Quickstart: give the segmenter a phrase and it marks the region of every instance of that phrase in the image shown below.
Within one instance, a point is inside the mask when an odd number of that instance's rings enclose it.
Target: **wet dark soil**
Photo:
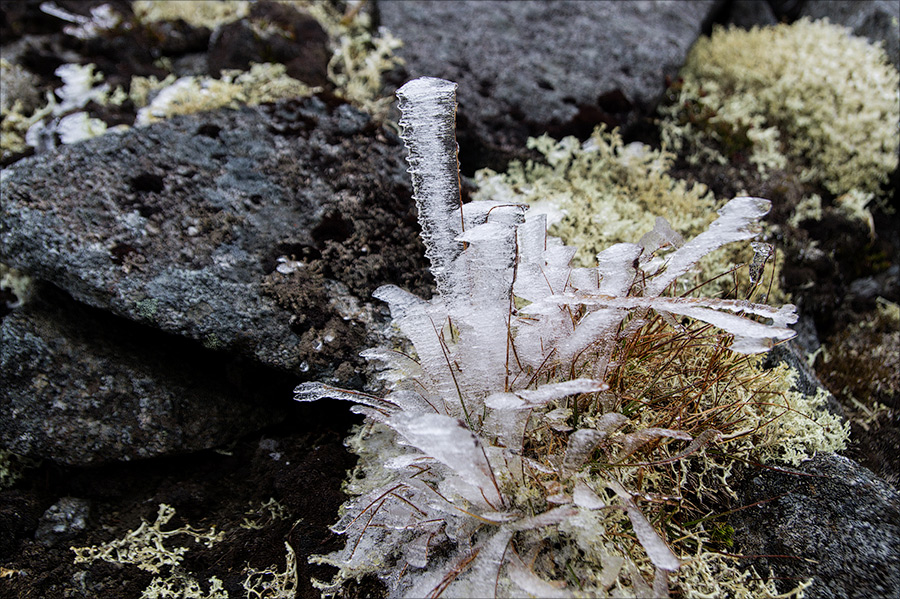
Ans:
[[[286,541],[297,555],[298,597],[319,597],[309,578],[331,579],[330,567],[307,564],[308,556],[338,549],[343,543],[329,531],[342,501],[341,484],[356,459],[345,450],[342,442],[356,418],[340,403],[292,405],[290,417],[283,423],[247,437],[229,447],[182,456],[89,468],[68,468],[45,463],[26,472],[25,478],[12,488],[0,492],[0,597],[27,599],[86,597],[94,599],[121,599],[140,596],[154,575],[137,567],[97,561],[75,565],[71,546],[84,547],[119,539],[140,526],[142,519],[154,523],[160,503],[175,507],[176,515],[162,530],[173,530],[185,525],[204,532],[212,527],[225,534],[221,541],[206,549],[186,536],[172,537],[170,548],[181,544],[189,549],[180,568],[207,588],[210,577],[218,577],[231,598],[246,596],[242,585],[249,568],[285,572]],[[85,500],[91,505],[85,528],[50,546],[36,539],[34,533],[42,514],[63,496]],[[261,506],[273,500],[284,508],[277,516]]]

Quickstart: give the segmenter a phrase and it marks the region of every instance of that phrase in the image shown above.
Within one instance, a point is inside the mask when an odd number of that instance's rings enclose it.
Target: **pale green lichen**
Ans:
[[[161,529],[174,517],[175,509],[165,504],[160,504],[155,522],[151,524],[144,519],[138,528],[128,532],[122,539],[117,539],[96,546],[82,547],[70,547],[75,554],[75,564],[100,560],[120,564],[132,564],[143,570],[158,574],[161,570],[178,566],[189,548],[171,542],[172,537],[187,536],[209,548],[223,539],[223,533],[216,533],[214,526],[206,532],[186,526],[171,530]]]
[[[687,239],[699,234],[715,219],[716,211],[723,203],[703,184],[692,185],[668,175],[676,156],[668,152],[653,149],[641,143],[625,144],[617,130],[608,131],[602,125],[583,143],[570,136],[558,141],[546,135],[528,140],[528,147],[542,153],[546,162],[512,162],[503,174],[485,168],[474,175],[478,188],[472,198],[530,204],[532,210],[547,213],[550,233],[578,248],[573,262],[580,266],[592,266],[599,252],[615,243],[634,242],[653,229],[657,215],[665,218],[675,231]],[[740,246],[704,257],[691,277],[683,277],[679,283],[685,290],[751,262],[754,254],[750,247]],[[735,295],[735,284],[733,276],[724,276],[704,288],[705,295]],[[769,274],[764,289],[771,301],[783,301],[787,298],[779,288],[777,274]],[[738,272],[740,296],[745,297],[749,288],[745,270]],[[779,272],[783,257],[778,253],[775,258],[775,272]]]
[[[384,28],[375,31],[369,11],[363,10],[363,4],[351,5],[346,12],[339,11],[333,3],[309,0],[278,0],[312,15],[328,33],[332,52],[328,67],[328,77],[335,87],[334,93],[375,116],[385,117],[394,98],[383,93],[383,74],[403,62],[393,53],[403,43]],[[211,29],[247,17],[252,3],[245,0],[234,0],[226,2],[180,2],[139,0],[132,5],[137,17],[146,22],[182,19],[195,26],[204,26]],[[254,21],[248,24],[262,36],[270,32],[272,25]],[[308,90],[297,95],[311,95]],[[219,105],[229,105],[230,99]]]
[[[878,297],[875,312],[867,314],[860,322],[851,324],[827,340],[819,357],[824,380],[843,402],[851,417],[865,428],[880,415],[887,415],[886,410],[878,407],[877,400],[895,397],[900,389],[900,305]]]
[[[799,161],[804,179],[822,184],[837,196],[853,189],[875,194],[897,166],[900,141],[900,75],[890,63],[883,49],[826,20],[813,22],[803,18],[793,24],[747,30],[716,28],[711,37],[701,38],[692,49],[681,72],[682,81],[671,89],[675,98],[662,110],[661,134],[668,147],[684,153],[695,162],[712,159],[722,162],[744,158],[763,171],[784,166],[786,156]]]
[[[38,82],[37,78],[19,65],[0,58],[0,160],[5,160],[15,155],[24,153],[28,147],[26,136],[29,128],[52,113],[52,95],[43,101],[37,86]]]
[[[16,301],[8,306],[10,308],[18,308],[25,304],[30,298],[32,294],[33,282],[31,278],[19,270],[0,263],[0,289],[4,289],[9,291],[16,297]]]
[[[686,237],[692,237],[703,231],[714,219],[718,201],[704,184],[689,185],[668,175],[675,157],[670,153],[654,150],[640,143],[625,145],[618,131],[609,132],[600,126],[584,144],[571,136],[558,141],[546,135],[528,140],[528,147],[542,153],[547,163],[513,161],[502,175],[488,169],[477,171],[475,178],[478,185],[474,198],[530,204],[533,210],[548,213],[549,232],[560,237],[568,244],[578,247],[575,260],[578,265],[594,265],[598,253],[614,243],[636,240],[653,228],[657,215],[667,219],[674,229]]]
[[[289,543],[285,542],[286,554],[286,562],[284,572],[279,572],[275,566],[261,570],[253,568],[247,568],[245,572],[246,576],[242,584],[246,592],[247,599],[294,599],[297,595],[299,584],[297,568],[297,559],[294,550]]]
[[[42,99],[38,87],[39,81],[37,77],[19,65],[0,58],[0,111],[11,111],[16,102],[20,103],[20,110],[24,112],[33,112],[39,105]]]
[[[9,451],[5,449],[0,448],[0,490],[6,489],[11,487],[17,482],[23,478],[26,469],[35,467],[39,462],[35,460]]]
[[[223,70],[221,78],[187,76],[178,79],[166,87],[159,89],[151,102],[139,110],[135,125],[145,125],[177,115],[213,110],[224,107],[236,108],[243,105],[254,105],[288,98],[309,96],[319,90],[287,75],[285,66],[281,64],[252,64],[250,71]],[[142,93],[147,83],[141,80],[138,93]]]
[[[164,577],[155,576],[141,594],[141,599],[229,599],[229,594],[225,589],[221,580],[213,576],[208,581],[208,589],[204,589],[202,585],[194,578],[188,574],[181,572],[174,572],[168,576]]]
[[[241,528],[253,530],[259,530],[264,528],[277,520],[283,520],[289,517],[288,509],[273,498],[269,498],[267,501],[263,502],[257,507],[246,511],[243,521],[240,525]]]
[[[337,86],[337,94],[372,114],[381,117],[386,115],[393,101],[392,95],[383,95],[383,74],[401,64],[403,60],[394,55],[394,51],[403,45],[401,41],[383,28],[375,34],[371,33],[371,27],[365,22],[353,22],[339,38],[328,66],[329,79]]]
[[[132,5],[132,9],[136,17],[142,21],[147,22],[183,20],[194,27],[206,27],[212,29],[219,25],[228,23],[245,17],[249,12],[251,3],[245,0],[194,0],[190,1],[152,0],[136,0]]]
[[[875,231],[874,218],[872,213],[868,207],[874,199],[874,194],[864,192],[858,189],[853,189],[836,198],[834,204],[837,209],[851,220],[859,220],[866,224],[869,231],[870,237],[875,238]]]

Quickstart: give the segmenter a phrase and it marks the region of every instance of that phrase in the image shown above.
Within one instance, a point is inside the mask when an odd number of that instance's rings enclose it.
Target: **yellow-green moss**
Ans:
[[[836,196],[854,189],[873,194],[897,166],[900,141],[900,75],[890,63],[883,49],[826,20],[813,22],[803,19],[793,24],[747,30],[717,28],[710,37],[701,38],[692,49],[681,72],[682,82],[673,88],[674,100],[663,108],[662,137],[671,149],[684,152],[694,161],[713,159],[722,162],[744,158],[763,171],[784,165],[786,156],[796,159],[804,169],[804,178],[822,184]]]

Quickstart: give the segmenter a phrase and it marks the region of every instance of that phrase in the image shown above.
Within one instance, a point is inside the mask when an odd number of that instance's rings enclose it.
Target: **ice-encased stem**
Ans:
[[[426,246],[426,254],[440,294],[447,299],[452,295],[452,263],[463,250],[463,243],[456,239],[462,232],[458,150],[455,134],[456,120],[456,84],[442,79],[423,77],[409,82],[396,91],[399,102],[401,134],[408,151],[407,157],[423,240]]]

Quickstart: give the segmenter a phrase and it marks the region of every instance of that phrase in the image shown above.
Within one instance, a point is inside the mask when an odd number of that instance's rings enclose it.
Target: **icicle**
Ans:
[[[413,196],[416,203],[426,251],[440,294],[448,300],[455,295],[452,271],[452,263],[463,250],[463,244],[456,239],[462,231],[458,154],[458,148],[455,136],[456,84],[442,79],[423,77],[407,83],[396,91],[399,100],[401,136],[407,148],[413,187]]]

